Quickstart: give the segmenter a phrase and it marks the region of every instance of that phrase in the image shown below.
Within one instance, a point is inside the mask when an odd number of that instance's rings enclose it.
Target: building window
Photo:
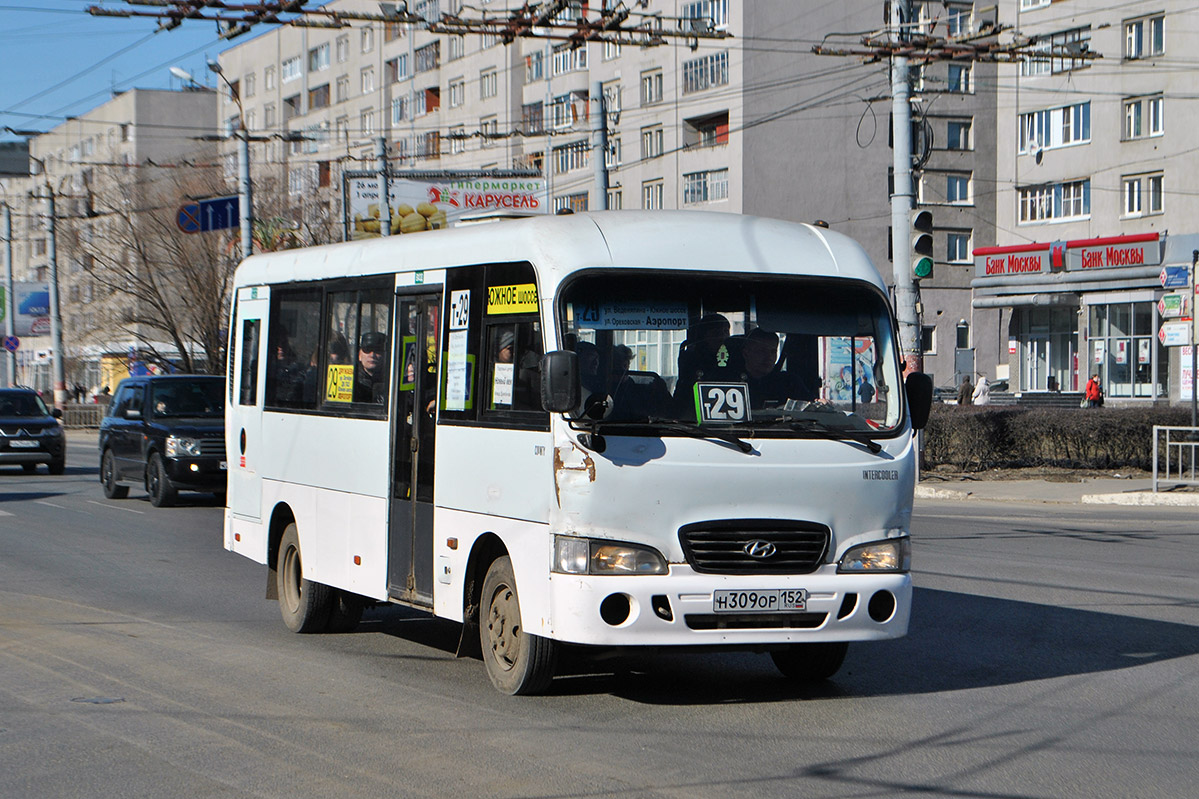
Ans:
[[[1033,76],[1060,73],[1084,68],[1090,65],[1090,60],[1081,57],[1090,47],[1090,25],[1048,35],[1036,37],[1029,47],[1033,53],[1021,61],[1020,72],[1021,76]]]
[[[970,245],[971,237],[971,232],[948,232],[946,239],[946,260],[951,263],[971,263],[971,249]]]
[[[275,81],[276,74],[274,66],[269,66],[264,68],[264,89],[269,91],[275,89],[276,84]]]
[[[553,99],[552,112],[552,123],[555,130],[571,128],[580,119],[587,118],[587,96],[576,92],[558,96]]]
[[[1148,97],[1132,98],[1124,101],[1124,118],[1123,139],[1128,140],[1162,135],[1164,131],[1164,100],[1161,95]]]
[[[663,154],[664,130],[662,125],[656,125],[647,127],[641,129],[641,160],[659,157]]]
[[[480,119],[481,146],[486,147],[492,147],[498,137],[498,118],[493,115]]]
[[[268,130],[273,129],[276,125],[277,120],[276,115],[276,107],[274,103],[270,103],[265,105],[263,109],[264,113],[264,128]]]
[[[1164,45],[1164,14],[1127,21],[1124,24],[1125,39],[1124,50],[1124,59],[1136,59],[1163,54],[1165,52]]]
[[[728,51],[710,54],[700,58],[683,62],[683,80],[682,91],[684,95],[704,90],[715,86],[726,85],[729,81],[728,58]]]
[[[329,68],[330,64],[330,47],[329,43],[325,43],[309,50],[308,55],[308,68],[309,72],[321,71]]]
[[[325,108],[330,105],[330,88],[328,84],[311,89],[308,95],[308,105],[309,111]]]
[[[543,79],[544,75],[544,52],[540,49],[525,56],[525,83],[531,83]]]
[[[622,53],[622,45],[610,42],[604,42],[603,57],[604,62],[614,60],[620,57]]]
[[[1091,138],[1090,101],[1079,104],[1021,114],[1020,121],[1018,151],[1023,154],[1034,153],[1039,150],[1089,142]]]
[[[421,134],[418,133],[416,143],[416,156],[427,159],[438,159],[440,156],[440,134],[437,130]]]
[[[683,204],[691,204],[728,199],[728,168],[683,174]]]
[[[572,171],[586,168],[589,163],[589,147],[586,141],[574,143],[553,149],[554,168],[556,174],[563,174]]]
[[[967,151],[972,149],[971,136],[972,124],[970,120],[948,120],[947,125],[946,150]]]
[[[392,124],[398,124],[411,117],[411,102],[409,94],[404,94],[393,98],[391,106],[391,114]]]
[[[449,36],[447,39],[447,60],[453,61],[464,57],[465,51],[465,37],[461,36]]]
[[[1030,223],[1089,217],[1090,211],[1090,179],[1017,188],[1019,207],[1019,222]]]
[[[490,68],[480,72],[480,90],[482,99],[487,99],[496,97],[498,93],[498,74],[496,68]]]
[[[467,135],[464,126],[460,125],[449,128],[450,154],[460,154],[465,152]]]
[[[556,76],[568,73],[568,72],[587,69],[587,49],[586,45],[576,47],[569,44],[562,44],[553,47],[552,54],[552,75]]]
[[[390,83],[398,82],[409,77],[409,61],[408,54],[404,53],[395,58],[385,62],[385,79]]]
[[[728,144],[729,119],[727,110],[719,113],[685,119],[683,127],[683,143],[685,147],[710,147]]]
[[[256,78],[255,73],[246,73],[243,80],[245,96],[247,98],[251,98],[255,96],[256,92]]]
[[[653,105],[663,101],[663,74],[660,69],[641,73],[640,80],[640,95],[641,105]]]
[[[369,109],[364,111],[360,115],[360,127],[361,133],[365,136],[373,135],[374,131],[374,117],[373,110]]]
[[[611,81],[601,85],[605,113],[610,115],[619,114],[622,109],[622,91],[620,81]]]
[[[336,102],[340,103],[345,101],[349,98],[350,86],[350,80],[348,76],[343,75],[338,78],[336,82]]]
[[[970,173],[960,174],[955,173],[946,175],[946,202],[953,204],[969,204],[971,200],[970,188],[971,180]]]
[[[527,135],[535,135],[544,132],[544,106],[542,102],[534,102],[536,103],[527,104],[522,107],[522,132]]]
[[[440,41],[435,41],[425,46],[420,48],[415,51],[415,71],[418,73],[439,68],[440,64]]]
[[[607,192],[607,206],[608,210],[623,210],[623,195],[620,185],[614,187],[610,187]]]
[[[375,88],[375,72],[373,67],[369,67],[362,70],[360,74],[360,90],[361,94],[367,94],[373,92]]]
[[[588,192],[582,192],[574,194],[554,197],[554,209],[555,213],[567,210],[574,212],[584,212],[588,210]]]
[[[948,71],[947,90],[952,93],[972,93],[972,84],[971,75],[972,69],[970,64],[949,64]]]
[[[299,79],[302,75],[303,67],[300,56],[297,56],[284,60],[281,65],[282,82],[287,83]]]
[[[663,208],[663,181],[660,180],[642,182],[642,208],[648,210],[659,210]]]
[[[711,29],[717,30],[728,28],[728,0],[692,0],[688,2],[684,2],[682,6],[682,18],[690,20],[694,20],[710,24]]]
[[[459,78],[450,81],[448,85],[448,99],[450,108],[456,108],[463,105],[465,97],[465,83],[464,78]]]
[[[1136,217],[1159,214],[1163,213],[1163,173],[1152,174],[1123,177],[1124,217]]]
[[[349,35],[342,35],[337,37],[336,42],[336,59],[338,63],[344,63],[349,57]]]
[[[363,28],[360,33],[360,49],[362,53],[368,53],[373,50],[374,42],[374,29],[369,26]]]
[[[609,135],[607,139],[607,150],[605,154],[605,165],[609,168],[614,168],[619,167],[622,163],[621,140],[619,136]]]

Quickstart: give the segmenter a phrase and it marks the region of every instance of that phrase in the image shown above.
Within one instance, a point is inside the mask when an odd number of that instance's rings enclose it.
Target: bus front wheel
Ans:
[[[552,681],[556,659],[556,647],[552,640],[526,632],[522,627],[518,593],[510,558],[504,555],[492,563],[484,579],[479,625],[482,654],[488,676],[498,690],[509,695],[527,695],[543,692]]]
[[[801,682],[818,682],[832,677],[841,667],[847,652],[848,644],[844,642],[815,642],[792,645],[786,649],[770,652],[774,665],[787,677]]]
[[[289,630],[299,633],[313,633],[326,631],[333,600],[332,591],[328,586],[304,579],[297,528],[294,522],[286,527],[280,543],[276,573],[278,600],[283,620]]]

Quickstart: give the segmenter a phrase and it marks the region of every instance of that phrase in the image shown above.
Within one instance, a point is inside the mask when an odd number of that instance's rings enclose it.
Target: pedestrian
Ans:
[[[989,399],[990,385],[985,375],[980,375],[979,381],[974,390],[972,396],[973,405],[984,406],[989,404]]]
[[[967,406],[973,404],[974,390],[970,375],[967,374],[963,379],[957,394],[957,400],[958,404]]]
[[[1104,398],[1101,381],[1098,374],[1093,374],[1087,384],[1085,390],[1085,395],[1086,407],[1091,408],[1103,407],[1104,402]]]

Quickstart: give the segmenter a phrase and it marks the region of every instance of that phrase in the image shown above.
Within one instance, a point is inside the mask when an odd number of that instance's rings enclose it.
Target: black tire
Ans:
[[[327,632],[337,634],[352,632],[356,629],[362,617],[365,605],[365,599],[353,593],[340,590],[333,589],[329,617],[326,628]]]
[[[485,668],[492,683],[501,692],[510,695],[529,695],[543,692],[550,685],[556,665],[556,645],[552,640],[524,632],[521,622],[519,600],[510,557],[504,556],[491,563],[484,581],[480,605],[480,640]]]
[[[37,463],[22,463],[22,467],[25,474],[31,474],[36,473],[37,467]]]
[[[841,667],[848,649],[847,642],[820,642],[818,643],[795,644],[784,650],[771,651],[771,657],[776,667],[788,678],[803,682],[818,682],[832,677]]]
[[[116,472],[115,457],[110,449],[106,449],[102,457],[100,476],[105,497],[109,499],[122,499],[128,496],[129,490],[128,486],[118,484],[116,480]]]
[[[335,599],[333,590],[322,584],[307,580],[303,576],[302,559],[298,541],[298,532],[295,523],[290,523],[285,530],[280,545],[276,570],[278,601],[284,623],[289,630],[298,633],[319,633],[327,630],[333,604]]]
[[[177,498],[177,492],[165,470],[165,466],[159,453],[154,453],[151,457],[148,467],[147,480],[147,487],[152,505],[156,507],[168,507],[174,504]]]
[[[65,456],[63,459],[54,461],[48,464],[49,474],[57,476],[65,474]]]

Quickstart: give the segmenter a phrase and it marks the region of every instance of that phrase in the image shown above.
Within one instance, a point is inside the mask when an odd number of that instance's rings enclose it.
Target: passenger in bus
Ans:
[[[362,335],[359,342],[358,361],[355,375],[354,402],[382,404],[386,399],[388,383],[386,370],[387,338],[386,334],[371,331]]]
[[[323,391],[324,382],[324,376],[321,372],[320,351],[319,347],[313,350],[304,378],[303,395],[306,406],[312,406],[317,402],[319,393]],[[326,347],[327,362],[329,365],[342,364],[348,364],[350,360],[348,346],[343,335],[336,331],[331,331],[327,340]]]
[[[731,328],[728,319],[722,315],[713,313],[704,316],[688,329],[688,338],[681,344],[678,359],[678,378],[674,395],[675,410],[683,418],[694,418],[694,401],[693,386],[700,381],[733,381],[741,370],[738,356],[728,346]]]
[[[608,393],[612,399],[612,410],[607,418],[613,420],[643,421],[652,418],[661,418],[668,415],[672,399],[664,381],[657,373],[628,370],[635,354],[629,346],[619,345],[612,349],[608,385]]]
[[[760,409],[769,406],[777,406],[783,403],[789,398],[791,382],[788,375],[778,369],[779,335],[758,326],[743,338],[741,350],[744,366],[744,373],[749,390],[751,408]]]

